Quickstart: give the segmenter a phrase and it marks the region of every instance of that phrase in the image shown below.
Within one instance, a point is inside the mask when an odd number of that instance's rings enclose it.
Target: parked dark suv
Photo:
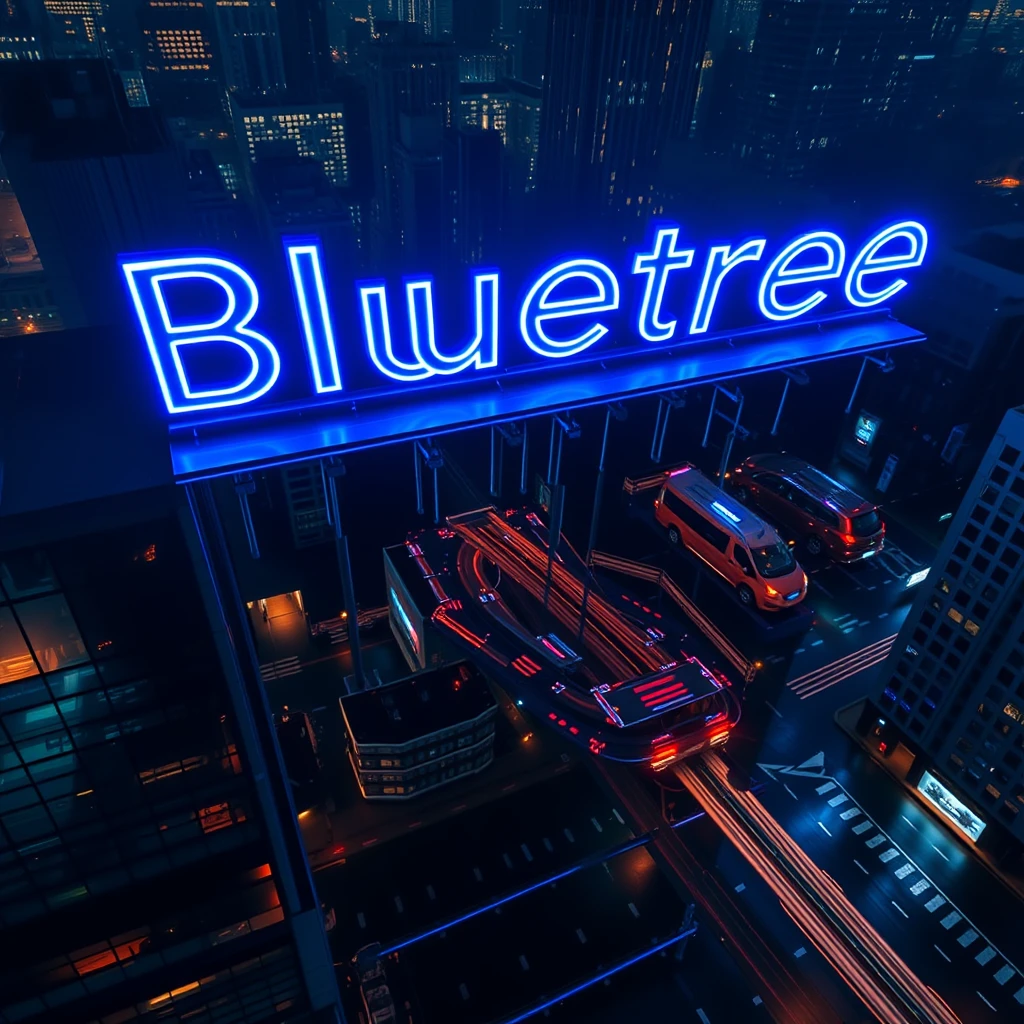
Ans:
[[[849,563],[873,556],[883,548],[885,528],[876,506],[798,457],[785,454],[763,454],[749,457],[733,471],[731,483],[740,500],[755,506],[786,530],[800,537],[807,552],[813,556],[826,552],[836,561]]]

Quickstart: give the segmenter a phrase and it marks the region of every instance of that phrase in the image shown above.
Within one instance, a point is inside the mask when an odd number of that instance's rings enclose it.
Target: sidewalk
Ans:
[[[934,809],[906,779],[893,769],[893,761],[880,757],[873,744],[869,744],[857,731],[856,727],[867,699],[861,698],[851,704],[837,710],[834,716],[835,723],[880,767],[909,795],[945,827],[949,827],[947,822],[935,813]],[[990,873],[1019,899],[1024,901],[1024,876],[1007,871],[998,864],[990,853],[971,844],[971,853]]]

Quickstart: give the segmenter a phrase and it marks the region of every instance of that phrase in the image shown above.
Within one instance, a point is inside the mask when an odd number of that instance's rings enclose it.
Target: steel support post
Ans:
[[[354,677],[359,689],[366,689],[366,682],[358,626],[358,609],[354,587],[347,536],[343,533],[338,490],[338,479],[345,474],[344,464],[337,457],[320,461],[328,486],[328,503],[334,528],[335,545],[347,622]]]

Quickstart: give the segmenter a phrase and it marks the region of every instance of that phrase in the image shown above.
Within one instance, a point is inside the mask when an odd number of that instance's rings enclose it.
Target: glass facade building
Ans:
[[[0,1021],[11,1022],[166,1020],[215,1021],[338,1021],[336,990],[319,907],[293,822],[255,778],[279,771],[275,746],[261,742],[250,721],[269,715],[244,692],[216,623],[218,601],[202,575],[204,540],[180,504],[182,495],[169,489],[134,516],[126,499],[85,510],[72,506],[26,523],[23,516],[3,521],[0,561],[0,936],[5,952],[0,972]]]
[[[1024,409],[1009,410],[982,462],[893,647],[879,704],[933,768],[933,772],[988,822],[997,822],[1019,839],[1024,836],[1024,660]]]

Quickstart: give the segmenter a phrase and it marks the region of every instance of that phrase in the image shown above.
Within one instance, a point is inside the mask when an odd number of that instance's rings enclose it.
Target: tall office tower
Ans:
[[[54,57],[101,56],[106,52],[106,21],[110,0],[43,0],[44,9],[48,17],[48,26],[51,50]]]
[[[892,720],[918,753],[908,777],[973,839],[980,835],[979,823],[998,823],[1020,841],[1024,836],[1024,712],[1024,408],[1009,409],[955,515],[926,582],[922,584],[885,665],[887,681],[879,701],[884,715]],[[956,793],[968,807],[961,813]],[[892,756],[892,742],[884,752]],[[943,789],[953,790],[952,800]]]
[[[0,62],[16,60],[43,60],[46,52],[45,34],[40,8],[30,4],[29,0],[8,0],[0,6]]]
[[[327,0],[276,0],[277,19],[285,76],[291,100],[314,101],[325,89],[329,89],[333,78],[333,60],[330,47],[327,12]]]
[[[195,522],[178,488],[139,466],[146,490],[129,474],[63,478],[58,492],[31,485],[19,473],[19,513],[0,517],[0,757],[4,768],[0,824],[0,927],[4,948],[0,974],[0,1019],[31,1024],[83,1021],[228,1020],[253,1024],[338,1024],[341,1018],[332,962],[271,722],[237,592],[230,589],[227,609],[214,591],[215,542]],[[64,332],[61,352],[86,391],[107,332]],[[8,421],[38,414],[21,392]],[[75,504],[81,484],[93,499]]]
[[[231,101],[237,138],[254,164],[265,158],[286,156],[309,159],[320,165],[328,181],[335,187],[346,187],[349,182],[349,159],[346,141],[344,105],[339,101],[313,104],[280,103],[266,104],[246,96],[234,96]]]
[[[446,131],[443,150],[445,191],[449,233],[448,246],[452,258],[462,265],[476,266],[496,261],[499,255],[498,248],[503,230],[507,188],[507,161],[501,135],[498,131],[460,128]]]
[[[146,70],[153,74],[178,79],[207,80],[217,77],[214,45],[215,29],[211,16],[212,0],[145,0],[139,11],[139,17],[145,54]]]
[[[477,48],[490,46],[501,27],[501,9],[500,0],[453,0],[452,6],[453,12],[454,38],[459,47]]]
[[[531,85],[540,87],[544,79],[548,15],[547,8],[548,0],[518,0],[515,24],[515,77]]]
[[[659,158],[668,142],[687,133],[693,112],[712,5],[710,0],[629,0],[550,0],[538,174],[541,199],[549,207],[591,216],[603,210],[647,214],[658,170]]]
[[[522,196],[535,190],[542,105],[540,88],[523,82],[511,81],[506,83],[507,108],[505,137],[507,150],[509,192],[512,197]]]
[[[834,150],[857,133],[907,123],[916,124],[934,115],[938,89],[948,74],[952,44],[966,14],[966,0],[932,0],[920,6],[904,0],[842,4],[827,0],[763,0],[748,71],[740,88],[734,151],[741,162],[767,176],[800,180],[814,177]]]
[[[215,9],[215,19],[223,68],[224,83],[227,88],[253,95],[265,95],[282,92],[286,84],[284,62],[278,25],[278,10],[275,0],[232,0],[218,3]]]
[[[152,108],[129,106],[120,79],[109,62],[100,60],[54,60],[0,66],[0,112],[3,162],[22,209],[66,327],[108,325],[120,318],[123,291],[112,272],[118,253],[162,249],[178,244],[195,244],[200,228],[192,219],[185,178],[176,153]]]
[[[366,51],[366,83],[369,108],[374,171],[373,196],[370,212],[370,243],[376,259],[385,260],[402,255],[401,218],[397,201],[396,150],[399,140],[399,119],[403,114],[413,118],[425,117],[436,121],[437,130],[452,126],[458,85],[456,50],[451,43],[426,40],[416,26],[398,22],[378,21],[378,37]],[[417,128],[415,133],[418,149],[425,136],[425,129]]]

